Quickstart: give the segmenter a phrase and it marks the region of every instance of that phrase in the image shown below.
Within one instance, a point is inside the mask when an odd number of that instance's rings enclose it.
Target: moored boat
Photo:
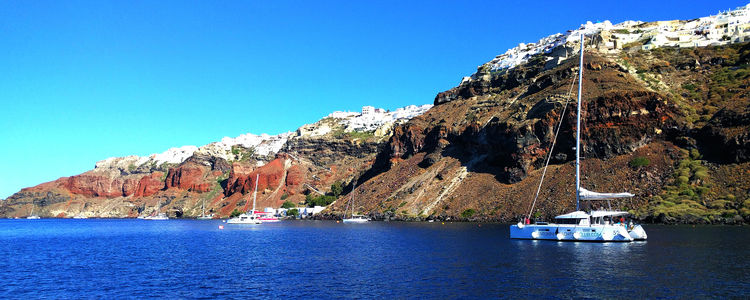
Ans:
[[[262,222],[277,222],[281,221],[280,219],[275,216],[271,215],[271,213],[265,212],[255,212],[255,214],[259,216],[258,219]]]
[[[231,224],[249,224],[253,225],[260,224],[263,222],[259,219],[260,215],[256,214],[255,208],[257,189],[258,184],[259,174],[256,174],[255,187],[253,197],[253,206],[251,211],[243,213],[226,221],[226,223]]]
[[[515,225],[510,225],[510,238],[518,239],[573,241],[612,242],[630,242],[636,240],[647,240],[647,234],[641,225],[635,225],[631,221],[626,224],[625,218],[629,213],[624,211],[608,210],[594,210],[587,212],[580,210],[580,201],[595,201],[634,197],[632,193],[600,193],[587,190],[581,186],[580,177],[581,104],[583,69],[584,34],[581,34],[580,56],[578,80],[578,95],[576,137],[576,211],[566,214],[556,216],[552,223],[542,222],[530,223],[531,213],[536,202],[535,198],[528,216],[522,221]],[[538,198],[545,172],[542,174],[537,194]],[[549,156],[545,165],[545,171],[553,151],[550,147]],[[558,133],[564,114],[560,114],[561,118],[558,128]],[[553,140],[552,148],[556,144]]]
[[[32,202],[32,208],[30,213],[29,216],[26,217],[26,219],[40,219],[40,217],[38,215],[34,214],[34,207]]]
[[[143,217],[142,219],[149,220],[167,220],[169,219],[166,213],[159,212],[160,210],[160,203],[158,200],[156,209],[153,215]]]
[[[371,220],[369,218],[363,215],[353,215],[349,218],[347,218],[343,219],[343,222],[346,223],[363,223],[368,222]]]
[[[344,212],[344,216],[342,219],[343,223],[365,223],[370,221],[371,220],[367,217],[363,215],[354,213],[355,205],[355,201],[354,194],[356,190],[356,183],[355,181],[354,186],[354,187],[351,193],[350,201],[348,202]],[[346,218],[346,214],[348,210],[349,207],[351,207],[351,214],[349,218]]]

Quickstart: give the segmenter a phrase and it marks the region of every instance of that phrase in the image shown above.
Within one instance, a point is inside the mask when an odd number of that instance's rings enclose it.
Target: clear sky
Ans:
[[[431,103],[437,93],[456,86],[462,77],[474,73],[476,67],[522,42],[534,42],[544,36],[572,29],[587,21],[664,20],[697,18],[746,4],[740,1],[445,1],[277,1],[25,1],[0,1],[0,198],[6,198],[22,188],[93,169],[95,162],[113,156],[146,155],[185,145],[201,145],[246,133],[282,133],[315,121],[335,110],[358,110],[365,105],[393,109],[407,105]]]

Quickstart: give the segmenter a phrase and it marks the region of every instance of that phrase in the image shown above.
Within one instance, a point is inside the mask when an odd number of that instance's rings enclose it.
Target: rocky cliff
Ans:
[[[258,182],[257,208],[278,207],[286,200],[303,206],[308,193],[327,192],[333,183],[339,181],[351,181],[360,170],[369,168],[394,126],[428,110],[432,105],[402,107],[392,112],[373,108],[363,113],[347,112],[335,112],[318,122],[300,127],[297,131],[274,136],[246,134],[200,147],[188,146],[170,149],[163,153],[142,157],[134,156],[111,158],[98,162],[93,170],[21,190],[0,204],[0,215],[8,217],[20,217],[28,215],[32,208],[43,217],[70,217],[81,214],[93,217],[133,217],[152,214],[157,207],[173,217],[193,217],[199,215],[203,206],[218,217],[227,217],[233,210],[249,210],[257,174]]]
[[[601,32],[589,33],[584,63],[582,144],[584,188],[605,192],[629,191],[638,195],[632,199],[613,201],[612,205],[649,221],[704,223],[738,223],[750,221],[750,165],[748,155],[748,93],[750,44],[745,43],[689,48],[666,47],[645,51],[639,47],[621,51],[601,50]],[[576,91],[571,92],[579,69],[574,41],[538,54],[511,68],[499,69],[496,59],[479,67],[477,73],[464,79],[459,86],[438,94],[430,111],[397,127],[371,170],[364,174],[357,189],[358,209],[377,218],[396,219],[458,219],[511,221],[529,213],[548,218],[575,208],[574,166]],[[545,160],[549,155],[556,127],[562,116],[562,124],[535,210],[530,211]],[[345,203],[335,203],[330,214],[340,214]],[[564,52],[568,59],[560,59]]]
[[[277,136],[249,134],[200,147],[188,146],[145,157],[112,158],[98,163],[94,170],[22,190],[0,204],[0,214],[9,217],[26,216],[33,206],[44,216],[66,217],[80,213],[101,217],[131,217],[152,213],[156,207],[176,217],[197,216],[203,203],[210,212],[226,218],[234,209],[247,210],[257,178],[259,207],[279,207],[285,200],[303,204],[314,194],[327,192],[335,181],[345,184],[344,193],[324,213],[323,217],[340,218],[347,201],[356,195],[355,210],[379,219],[415,220],[444,219],[514,221],[527,214],[547,218],[575,208],[574,159],[577,73],[583,72],[582,137],[582,186],[603,193],[629,191],[637,197],[611,202],[612,208],[627,210],[642,219],[655,222],[742,223],[750,221],[750,49],[749,12],[744,8],[690,21],[600,23],[583,25],[578,29],[546,37],[534,43],[522,43],[482,65],[456,87],[437,94],[433,106],[409,107],[389,112],[366,106],[361,113],[335,112],[320,121]],[[586,37],[583,69],[578,66],[579,33]],[[538,198],[531,210],[541,178],[545,176]],[[584,207],[606,206],[611,203],[584,203]],[[551,161],[545,173],[545,160]]]

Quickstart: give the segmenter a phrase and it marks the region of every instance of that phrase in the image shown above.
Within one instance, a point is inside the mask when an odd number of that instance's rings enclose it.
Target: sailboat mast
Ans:
[[[580,210],[580,146],[581,124],[581,109],[582,87],[583,64],[584,44],[584,34],[581,32],[580,39],[581,37],[580,48],[579,77],[578,95],[577,106],[577,114],[576,137],[576,161],[575,165],[576,169],[576,211]]]
[[[259,178],[259,174],[256,174],[255,187],[253,197],[253,204],[252,211],[253,215],[255,213],[256,205],[256,198],[258,183]]]

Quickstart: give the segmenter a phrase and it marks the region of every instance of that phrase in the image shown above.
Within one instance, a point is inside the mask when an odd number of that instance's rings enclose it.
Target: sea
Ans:
[[[164,221],[97,219],[43,219],[39,220],[0,220],[0,297],[13,299],[46,298],[58,299],[121,298],[214,299],[234,298],[381,299],[593,298],[750,298],[750,228],[746,226],[645,225],[649,241],[628,243],[591,243],[509,240],[509,228],[506,224],[436,222],[432,223],[374,222],[364,224],[345,224],[332,221],[286,221],[256,225],[231,225],[218,220],[172,220]]]

